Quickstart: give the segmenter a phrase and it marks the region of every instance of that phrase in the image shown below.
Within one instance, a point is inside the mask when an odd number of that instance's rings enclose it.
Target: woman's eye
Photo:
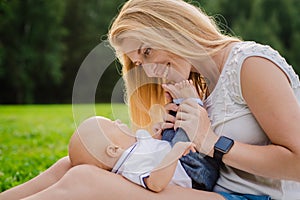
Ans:
[[[148,56],[151,52],[152,49],[150,48],[146,48],[144,51],[144,55],[147,55]]]

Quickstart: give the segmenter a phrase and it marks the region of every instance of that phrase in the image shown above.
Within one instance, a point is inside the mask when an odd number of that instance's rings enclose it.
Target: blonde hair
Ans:
[[[199,8],[181,0],[130,0],[125,3],[120,12],[113,22],[108,35],[109,41],[112,46],[115,50],[118,58],[123,66],[123,74],[125,82],[128,103],[130,110],[130,115],[134,126],[139,127],[149,127],[153,122],[148,112],[154,104],[164,105],[166,102],[159,78],[149,78],[144,74],[143,70],[137,70],[135,66],[132,62],[120,48],[123,39],[128,38],[137,39],[143,43],[148,44],[155,48],[168,51],[184,58],[198,60],[205,57],[214,55],[230,43],[235,41],[239,41],[239,39],[222,34],[212,18],[207,15]],[[196,85],[196,88],[205,89],[203,85],[203,78],[197,73],[191,73],[190,77]]]

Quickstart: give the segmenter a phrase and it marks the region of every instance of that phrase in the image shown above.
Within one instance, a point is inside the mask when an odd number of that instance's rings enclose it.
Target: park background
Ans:
[[[75,77],[82,62],[92,49],[105,40],[111,21],[126,0],[0,0],[0,191],[21,183],[35,176],[50,166],[59,158],[67,155],[67,147],[68,141],[75,128],[72,110],[72,94]],[[252,40],[269,45],[279,51],[294,68],[296,72],[300,74],[300,20],[299,16],[300,6],[300,0],[193,0],[192,3],[201,7],[216,19],[218,25],[227,33],[239,37],[244,40]],[[107,68],[98,85],[102,90],[95,95],[95,113],[111,118],[115,118],[114,112],[126,117],[127,112],[121,96],[119,104],[112,106],[111,99],[113,89],[121,77],[120,66],[116,60]]]
[[[125,1],[119,0],[0,0],[0,100],[0,104],[18,104],[71,103],[72,89],[77,72],[83,60],[93,48],[106,39],[109,26],[112,20]],[[254,40],[261,43],[270,45],[281,53],[299,74],[300,70],[300,20],[299,16],[300,8],[300,0],[192,0],[193,3],[204,8],[208,14],[214,16],[221,27],[230,34],[239,36],[245,40]],[[107,69],[100,82],[101,92],[96,97],[96,102],[110,102],[112,89],[120,77],[120,68],[115,61]]]

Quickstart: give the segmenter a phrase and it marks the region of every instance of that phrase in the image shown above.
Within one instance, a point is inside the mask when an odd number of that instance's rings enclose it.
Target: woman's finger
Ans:
[[[197,102],[192,99],[186,99],[188,100],[184,100],[180,105],[178,109],[178,112],[193,113],[195,112],[192,112],[196,110],[194,109],[199,109],[199,107],[201,107]]]
[[[177,105],[173,103],[168,103],[170,104],[166,104],[165,107],[165,111],[166,111],[163,117],[163,120],[166,122],[172,122],[172,124],[175,120],[175,115],[172,113],[176,113],[178,109],[178,106]]]
[[[154,124],[152,129],[155,135],[161,135],[161,133],[162,133],[164,129],[169,129],[174,127],[174,124],[173,123],[163,122],[159,122],[155,124]]]
[[[180,120],[176,120],[174,124],[174,130],[175,130],[180,127],[181,128],[185,131],[189,130],[185,127],[189,124],[187,121]]]
[[[174,128],[174,123],[170,123],[167,122],[163,123],[162,124],[161,129],[163,130],[167,129]]]
[[[166,114],[163,118],[164,122],[167,122],[174,123],[176,119],[176,117],[170,114]]]
[[[165,109],[168,114],[170,110],[171,111],[177,112],[178,108],[179,107],[175,104],[173,103],[169,103],[165,105]]]
[[[186,121],[187,120],[191,117],[189,113],[185,112],[178,111],[176,115],[176,120]]]

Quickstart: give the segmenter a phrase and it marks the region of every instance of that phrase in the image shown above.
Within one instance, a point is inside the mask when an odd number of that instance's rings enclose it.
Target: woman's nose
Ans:
[[[131,52],[127,54],[130,59],[135,66],[139,66],[143,64],[142,56],[136,52]]]
[[[142,66],[142,62],[140,61],[136,61],[135,60],[134,65],[138,67],[138,66]]]

